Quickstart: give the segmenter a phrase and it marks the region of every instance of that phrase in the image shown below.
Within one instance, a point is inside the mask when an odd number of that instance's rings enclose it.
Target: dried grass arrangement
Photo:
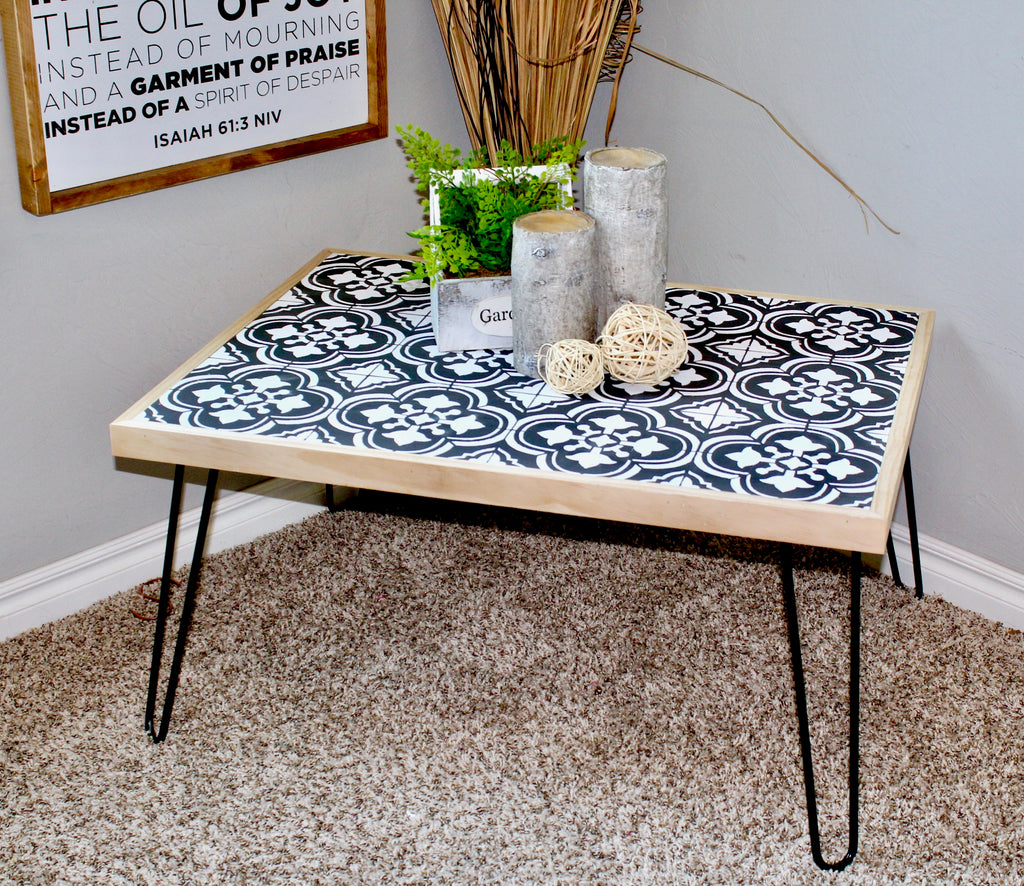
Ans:
[[[432,0],[473,148],[483,147],[495,158],[503,139],[521,152],[538,143],[557,137],[581,140],[599,79],[617,79],[628,58],[629,45],[640,9],[639,0]]]

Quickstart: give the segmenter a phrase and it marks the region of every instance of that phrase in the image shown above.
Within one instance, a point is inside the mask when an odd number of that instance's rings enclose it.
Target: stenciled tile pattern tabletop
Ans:
[[[591,395],[573,398],[514,371],[510,351],[437,352],[431,327],[428,289],[422,281],[405,281],[411,261],[333,252],[247,325],[143,409],[138,418],[148,424],[271,437],[599,477],[618,478],[854,508],[870,508],[921,314],[910,310],[808,301],[751,293],[669,288],[666,308],[685,326],[689,343],[688,360],[668,381],[656,386],[628,384],[609,378]]]

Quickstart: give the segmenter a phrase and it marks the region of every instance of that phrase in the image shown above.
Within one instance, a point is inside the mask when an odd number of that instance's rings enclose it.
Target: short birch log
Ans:
[[[521,217],[514,222],[511,261],[513,326],[513,358],[516,369],[523,374],[540,378],[537,363],[541,346],[565,339],[594,340],[596,325],[595,292],[599,282],[599,270],[596,264],[596,225],[590,216],[578,211],[562,210],[536,212]]]
[[[598,329],[602,328],[610,315],[624,303],[633,302],[664,309],[667,266],[668,227],[667,165],[664,155],[645,148],[605,148],[587,152],[584,161],[584,211],[595,219],[598,231],[598,257],[604,276],[603,294],[598,297],[597,312]]]

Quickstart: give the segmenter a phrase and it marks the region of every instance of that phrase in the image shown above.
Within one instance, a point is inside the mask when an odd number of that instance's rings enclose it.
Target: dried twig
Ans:
[[[882,226],[895,235],[900,233],[885,222],[863,198],[857,193],[832,169],[798,139],[791,132],[764,104],[748,95],[712,77],[673,59],[634,42],[631,47],[642,53],[692,75],[718,86],[755,105],[765,112],[775,125],[822,169],[845,189],[857,202],[865,221],[865,226],[869,229],[867,213],[871,214]]]

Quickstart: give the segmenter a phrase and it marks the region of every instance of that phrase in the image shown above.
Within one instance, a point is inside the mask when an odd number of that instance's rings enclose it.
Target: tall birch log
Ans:
[[[597,302],[597,329],[601,329],[611,314],[624,303],[633,302],[664,308],[667,268],[668,224],[667,167],[665,155],[645,148],[605,148],[587,152],[584,161],[584,211],[595,219],[598,231],[597,238],[598,259],[603,273],[603,291]]]
[[[596,259],[596,225],[590,216],[578,211],[564,210],[535,212],[521,217],[514,222],[511,260],[514,364],[520,373],[538,378],[537,355],[543,345],[570,338],[593,341],[596,325],[595,296],[600,280]]]

